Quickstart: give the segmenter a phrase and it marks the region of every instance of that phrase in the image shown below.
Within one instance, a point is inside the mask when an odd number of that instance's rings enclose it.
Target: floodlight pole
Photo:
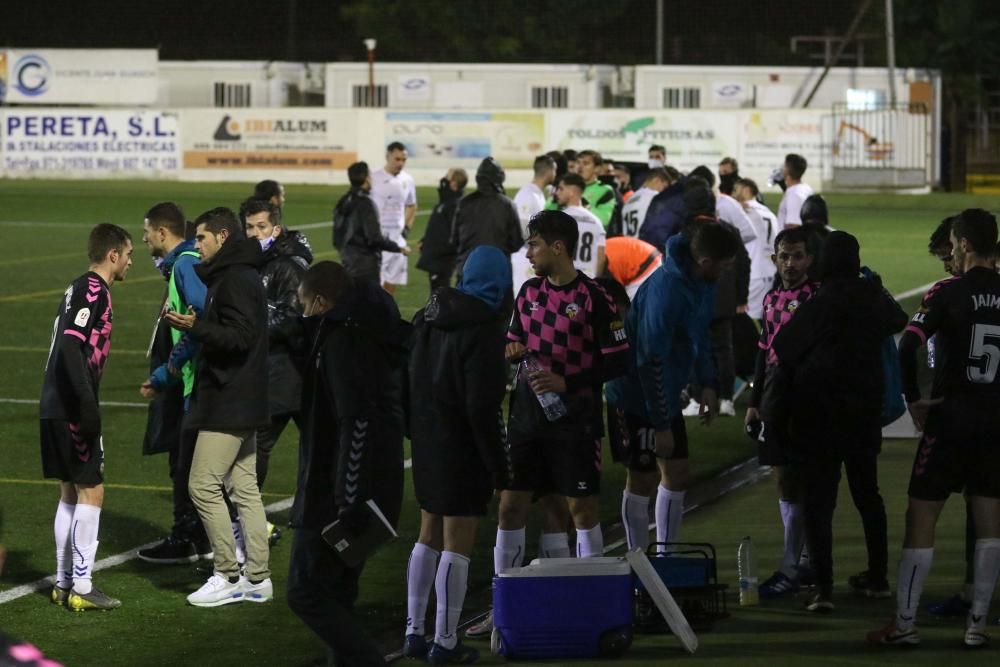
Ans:
[[[368,62],[368,106],[375,107],[375,91],[374,68],[374,63],[376,43],[376,39],[372,38],[368,38],[364,40],[364,44],[367,50]]]
[[[886,33],[886,45],[890,100],[890,108],[895,108],[897,101],[896,76],[895,73],[896,66],[894,28],[893,0],[885,0],[886,23],[885,27]]]
[[[663,65],[664,35],[664,0],[657,0],[656,7],[656,30],[655,61],[657,65]]]

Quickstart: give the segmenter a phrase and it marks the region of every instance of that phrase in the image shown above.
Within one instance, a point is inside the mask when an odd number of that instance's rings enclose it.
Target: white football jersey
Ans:
[[[747,203],[746,212],[757,234],[757,239],[750,254],[751,262],[751,279],[760,278],[773,278],[777,268],[771,258],[774,251],[774,243],[777,235],[782,229],[778,224],[775,215],[764,205],[751,198]]]
[[[579,233],[574,263],[576,268],[592,278],[596,278],[598,270],[598,248],[606,248],[606,232],[600,220],[591,212],[580,206],[569,206],[562,210],[575,219],[577,223]]]
[[[527,239],[527,224],[533,216],[543,210],[546,202],[546,194],[533,183],[529,183],[517,191],[513,201],[517,210],[522,230],[523,237]],[[513,293],[518,294],[523,283],[529,279],[535,277],[535,273],[527,257],[527,251],[525,246],[511,254],[511,265],[512,271]]]
[[[719,193],[716,202],[716,214],[719,219],[732,225],[739,231],[742,240],[749,252],[751,243],[758,237],[752,226],[748,217],[741,204],[731,196]]]
[[[807,198],[813,194],[812,188],[808,185],[804,183],[800,183],[787,188],[781,200],[777,217],[778,222],[782,228],[788,225],[801,225],[801,209],[804,202]]]
[[[643,187],[634,192],[622,208],[623,235],[635,238],[638,238],[639,234],[652,199],[659,192],[649,188]]]
[[[414,179],[406,172],[402,171],[396,176],[391,175],[383,168],[371,174],[372,186],[370,194],[378,209],[382,231],[387,237],[395,239],[399,237],[405,226],[405,207],[411,205],[417,205],[416,192]]]

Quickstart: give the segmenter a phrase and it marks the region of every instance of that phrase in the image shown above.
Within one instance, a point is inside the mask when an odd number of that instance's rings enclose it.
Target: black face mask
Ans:
[[[438,192],[443,195],[447,194],[450,189],[450,184],[448,178],[442,178],[439,182]]]

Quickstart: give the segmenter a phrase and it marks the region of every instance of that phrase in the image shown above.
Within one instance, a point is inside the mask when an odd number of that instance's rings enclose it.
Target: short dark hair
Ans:
[[[121,253],[124,252],[125,248],[132,240],[129,232],[120,226],[109,223],[100,223],[91,230],[88,240],[88,259],[94,264],[102,263],[113,249]]]
[[[347,171],[350,184],[353,187],[361,187],[370,174],[370,170],[368,164],[363,161],[353,163],[349,166]]]
[[[750,190],[752,196],[756,198],[759,194],[759,188],[756,183],[756,182],[749,178],[740,178],[737,180],[737,184],[746,187]]]
[[[600,153],[594,150],[587,149],[577,153],[577,159],[585,157],[590,157],[593,162],[594,166],[599,166],[603,165],[604,161]]]
[[[322,296],[331,303],[336,303],[344,293],[354,285],[353,280],[342,265],[336,262],[327,260],[313,264],[302,276],[300,284],[302,292],[315,296]]]
[[[807,168],[807,161],[802,155],[791,153],[785,156],[785,164],[788,168],[789,175],[792,179],[797,180],[801,179]]]
[[[647,182],[651,179],[658,179],[669,185],[672,181],[668,172],[664,167],[658,167],[649,170],[646,175],[645,182]]]
[[[466,187],[468,183],[468,174],[464,169],[458,168],[453,169],[453,176],[460,191]]]
[[[541,176],[546,172],[550,170],[554,170],[558,167],[555,161],[551,156],[547,155],[540,155],[535,158],[533,164],[534,176],[539,177]]]
[[[239,215],[241,221],[245,226],[248,218],[253,215],[263,212],[267,212],[269,221],[273,225],[282,225],[282,214],[280,208],[268,200],[252,197],[242,202]]]
[[[389,143],[386,149],[386,152],[389,153],[396,151],[405,151],[407,150],[404,144],[398,141],[394,141]]]
[[[714,187],[715,183],[715,175],[706,165],[700,165],[696,167],[689,173],[689,177],[699,177],[705,180],[710,188]]]
[[[647,153],[656,151],[661,152],[666,156],[666,149],[664,145],[654,144],[649,146]]]
[[[583,191],[586,187],[586,183],[583,178],[583,177],[576,173],[568,173],[563,175],[560,181],[561,185],[567,185],[576,187]]]
[[[790,245],[802,243],[805,247],[807,255],[815,256],[816,252],[815,244],[811,241],[813,233],[804,226],[795,226],[783,229],[776,237],[774,243],[774,248],[777,253],[780,243],[785,243]]]
[[[965,239],[976,254],[985,257],[992,256],[996,249],[998,237],[997,219],[990,213],[984,209],[976,208],[974,209],[966,209],[952,219],[951,232],[957,240]]]
[[[562,211],[552,210],[543,210],[530,219],[527,230],[529,238],[536,235],[541,237],[548,244],[552,244],[557,241],[562,241],[570,255],[574,255],[579,237],[579,231],[577,223],[574,218]]]
[[[184,238],[186,234],[186,217],[181,207],[177,204],[173,202],[162,202],[151,207],[144,217],[148,221],[151,228],[156,229],[164,228],[171,234],[177,237]]]
[[[195,223],[196,227],[204,224],[207,231],[213,234],[218,234],[224,229],[229,233],[230,237],[241,238],[245,236],[244,229],[235,212],[226,207],[217,207],[203,213],[196,218]]]
[[[738,175],[735,172],[731,173],[720,175],[719,180],[719,192],[731,196],[738,180]]]
[[[253,195],[254,198],[269,200],[273,197],[280,197],[281,193],[281,187],[280,183],[274,180],[263,180],[256,184]]]
[[[558,178],[568,171],[568,161],[566,156],[560,151],[549,151],[546,155],[551,158],[552,158],[556,166],[556,178]]]
[[[570,149],[566,149],[561,153],[568,162],[572,161],[576,161],[578,157],[577,151]]]
[[[689,226],[687,232],[689,236],[692,253],[695,257],[722,260],[729,259],[736,256],[741,240],[739,234],[731,224],[715,221],[698,221]]]
[[[670,182],[673,183],[677,182],[681,177],[681,173],[674,167],[670,165],[665,165],[663,168],[667,173],[670,177]]]
[[[951,247],[951,241],[950,237],[954,216],[949,216],[941,221],[930,237],[928,245],[928,249],[931,254],[935,254],[935,251],[946,246]]]
[[[735,158],[727,156],[720,161],[719,166],[728,165],[732,167],[732,173],[738,173],[739,169],[738,161]]]

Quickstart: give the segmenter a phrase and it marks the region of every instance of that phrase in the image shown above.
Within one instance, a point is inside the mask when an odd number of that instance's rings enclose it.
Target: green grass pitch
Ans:
[[[236,206],[251,190],[246,184],[191,184],[171,182],[0,181],[0,238],[6,251],[0,259],[0,506],[3,517],[0,541],[10,550],[0,592],[49,576],[53,567],[52,518],[59,491],[53,483],[40,479],[36,406],[55,308],[67,283],[86,269],[85,242],[91,225],[107,220],[130,228],[137,244],[129,280],[114,287],[115,325],[111,359],[102,386],[102,401],[141,402],[138,389],[148,370],[144,354],[164,286],[140,240],[143,213],[156,201],[179,201],[191,218],[214,205]],[[154,567],[134,559],[94,575],[100,587],[123,600],[124,606],[114,612],[75,614],[51,606],[44,594],[31,594],[0,605],[0,629],[33,642],[66,665],[309,665],[324,656],[323,646],[289,611],[283,598],[291,534],[271,551],[277,599],[270,605],[241,605],[211,610],[188,607],[183,598],[204,580],[188,566]],[[684,660],[693,664],[933,664],[959,654],[964,665],[995,662],[995,649],[973,655],[958,653],[961,623],[928,620],[922,627],[924,647],[904,654],[867,649],[862,635],[890,617],[893,601],[863,602],[849,597],[845,577],[864,568],[860,522],[844,488],[835,528],[836,614],[824,619],[801,613],[799,600],[787,600],[747,610],[731,605],[732,616],[701,637],[702,649]],[[926,239],[940,219],[970,205],[1000,210],[1000,197],[830,195],[831,223],[860,237],[863,262],[880,272],[892,293],[904,292],[941,278],[940,264],[926,253]],[[146,411],[133,407],[104,407],[107,491],[98,558],[119,554],[162,537],[170,527],[171,507],[166,457],[140,455]],[[772,482],[766,481],[733,493],[685,519],[684,539],[713,542],[719,550],[721,580],[735,584],[735,550],[741,536],[751,534],[758,546],[759,575],[766,578],[779,557],[781,530]],[[419,514],[408,482],[399,539],[381,552],[366,567],[358,612],[388,652],[399,646],[405,617],[404,575],[407,555],[418,530]],[[697,479],[708,478],[755,453],[736,418],[702,428],[691,424],[692,464]],[[955,497],[943,516],[935,565],[924,599],[950,595],[961,581],[963,516],[960,499]],[[901,538],[906,484],[913,447],[912,441],[890,441],[885,444],[880,473],[888,509],[893,568]],[[326,222],[342,187],[289,186],[285,217],[291,227]],[[297,433],[291,425],[274,451],[264,504],[288,498],[294,491]],[[483,522],[473,559],[470,606],[482,605],[492,569],[493,517]],[[620,665],[653,665],[683,655],[672,637],[639,636]],[[411,317],[427,298],[427,275],[415,269],[417,252],[410,257],[410,285],[396,294],[404,316]],[[607,464],[601,514],[608,523],[617,521],[623,470]],[[328,225],[306,230],[319,259],[335,259]],[[420,209],[430,209],[435,195],[430,187],[419,189]],[[483,664],[500,664],[483,643]],[[420,237],[426,214],[418,216],[414,240]],[[767,202],[776,210],[779,195],[770,192]],[[912,312],[918,295],[903,303]],[[537,528],[529,528],[529,549]]]

